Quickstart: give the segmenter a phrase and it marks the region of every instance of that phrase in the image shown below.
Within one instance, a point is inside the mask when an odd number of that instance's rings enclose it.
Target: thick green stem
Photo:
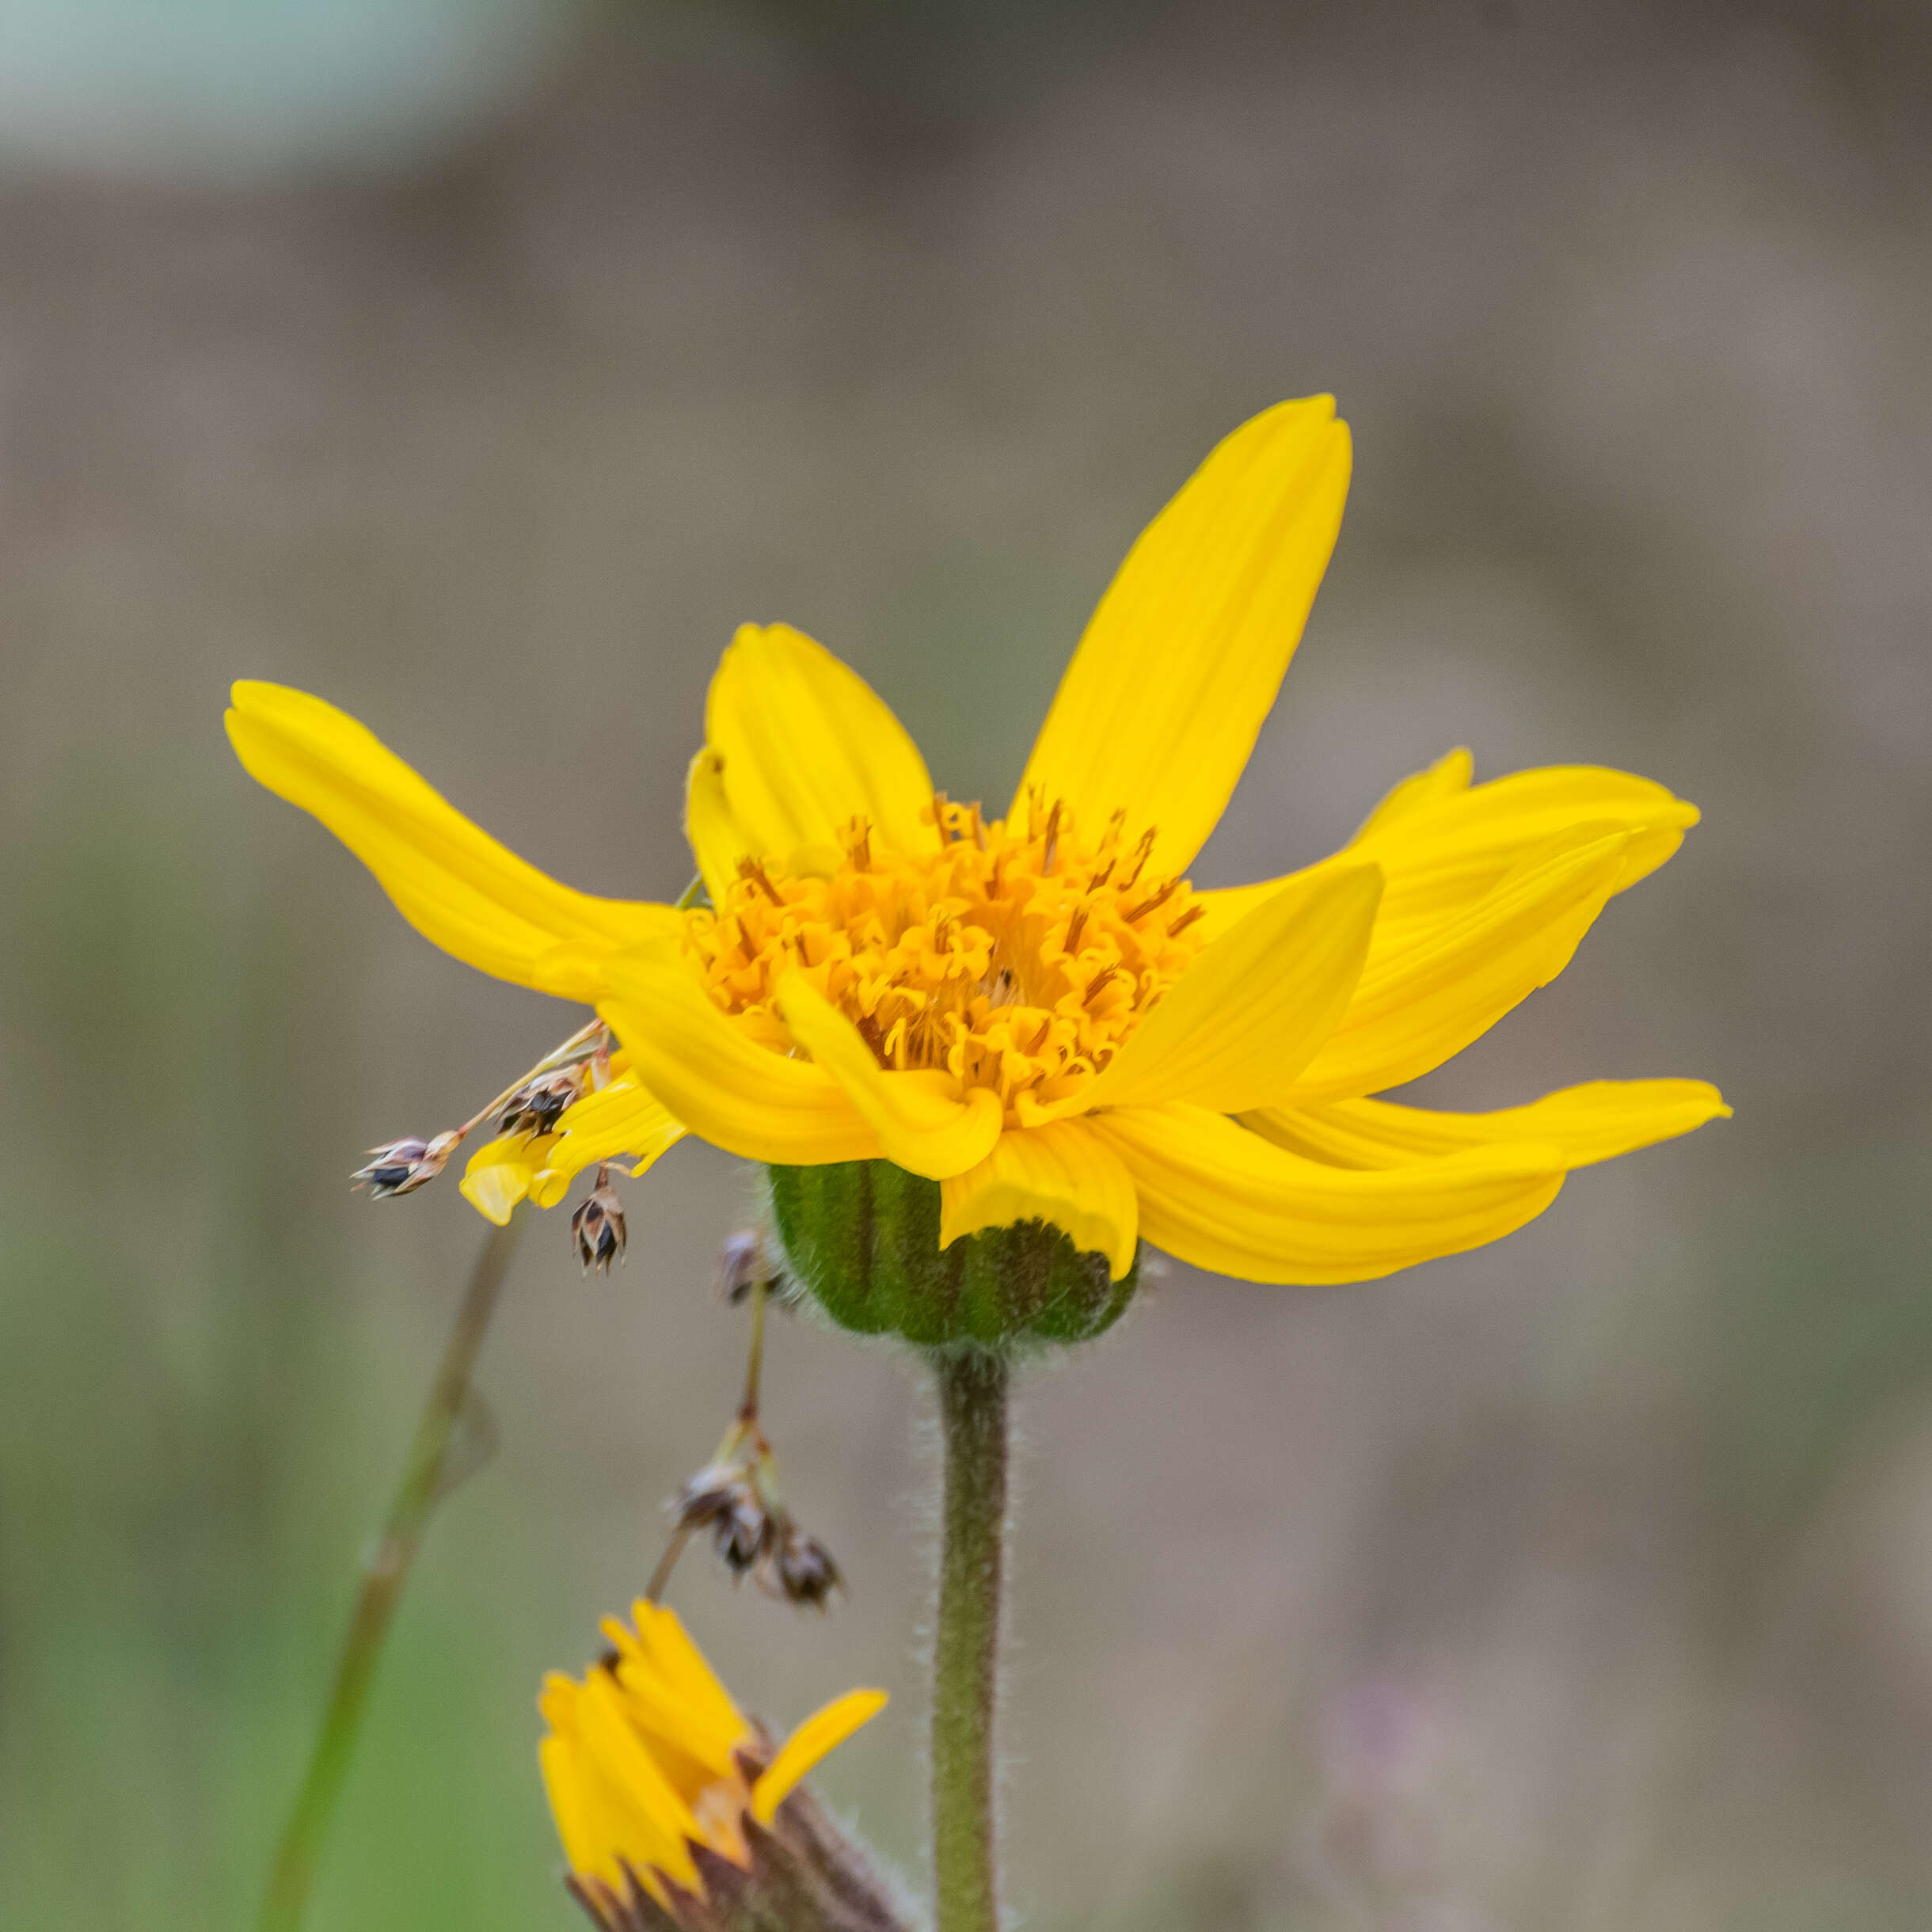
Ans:
[[[520,1231],[520,1216],[493,1231],[479,1256],[413,1439],[404,1473],[378,1540],[364,1564],[362,1588],[340,1659],[329,1704],[300,1792],[280,1841],[258,1923],[261,1932],[295,1932],[301,1924],[318,1860],[340,1793],[390,1622],[430,1516],[445,1490],[450,1451],[470,1397],[471,1374]]]
[[[932,1727],[934,1837],[937,1932],[997,1932],[998,1916],[995,1854],[995,1729],[1007,1491],[1009,1363],[1003,1355],[972,1348],[934,1354],[944,1444],[943,1522]]]

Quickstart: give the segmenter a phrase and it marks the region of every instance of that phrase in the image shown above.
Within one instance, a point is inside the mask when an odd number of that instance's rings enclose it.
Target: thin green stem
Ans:
[[[280,1840],[258,1922],[260,1932],[295,1932],[301,1925],[316,1865],[346,1776],[386,1633],[429,1518],[443,1493],[449,1452],[470,1396],[471,1374],[520,1232],[520,1216],[492,1231],[478,1257],[413,1441],[402,1478],[377,1543],[364,1563],[361,1591],[340,1657],[330,1698],[298,1798]]]
[[[750,1341],[745,1388],[740,1413],[740,1421],[755,1419],[759,1410],[769,1283],[761,1279],[754,1284],[751,1291],[752,1300]]]
[[[998,1932],[994,1736],[1007,1494],[1009,1363],[1003,1355],[961,1349],[934,1356],[944,1446],[942,1543],[935,1645],[932,1748],[934,1840],[937,1932]]]

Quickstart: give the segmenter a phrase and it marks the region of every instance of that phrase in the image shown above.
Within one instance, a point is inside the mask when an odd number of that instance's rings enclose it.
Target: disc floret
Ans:
[[[792,1047],[775,996],[781,977],[797,968],[858,1028],[884,1068],[945,1070],[960,1086],[995,1090],[1012,1126],[1026,1126],[1041,1108],[1078,1097],[1199,951],[1200,909],[1186,880],[1148,874],[1153,832],[1127,846],[1120,812],[1089,845],[1066,805],[1033,797],[1023,824],[985,820],[978,804],[958,805],[938,796],[929,816],[937,832],[933,849],[907,854],[881,850],[862,817],[846,827],[842,858],[829,871],[747,860],[716,907],[690,914],[686,938],[714,999],[755,1036],[780,1052]]]

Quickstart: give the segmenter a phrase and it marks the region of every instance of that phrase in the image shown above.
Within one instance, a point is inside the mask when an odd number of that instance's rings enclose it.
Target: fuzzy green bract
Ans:
[[[1139,1285],[1139,1256],[1124,1278],[1112,1281],[1105,1256],[1078,1251],[1064,1233],[1037,1220],[964,1237],[940,1249],[940,1185],[880,1160],[800,1166],[773,1166],[767,1170],[773,1215],[789,1272],[841,1327],[863,1334],[895,1334],[922,1348],[972,1344],[995,1348],[1083,1341],[1098,1335],[1119,1318]]]

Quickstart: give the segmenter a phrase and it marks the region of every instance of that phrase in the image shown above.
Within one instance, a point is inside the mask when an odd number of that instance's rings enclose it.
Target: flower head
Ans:
[[[1395,786],[1342,851],[1299,872],[1234,889],[1198,890],[1187,872],[1231,795],[1280,686],[1337,533],[1351,464],[1349,436],[1326,397],[1279,405],[1228,436],[1136,542],[1097,608],[1004,815],[937,793],[919,751],[878,695],[817,643],[783,626],[742,628],[713,676],[687,792],[686,829],[710,903],[692,910],[590,898],[554,883],[488,839],[354,722],[318,700],[271,685],[238,685],[228,728],[249,770],[337,830],[426,934],[485,971],[596,1006],[618,1039],[610,1085],[480,1151],[464,1185],[485,1212],[558,1197],[569,1172],[622,1150],[645,1166],[686,1131],[770,1166],[789,1271],[813,1287],[814,1230],[786,1220],[785,1173],[882,1162],[929,1190],[907,1212],[934,1259],[969,1237],[1037,1227],[1129,1288],[1141,1239],[1204,1267],[1261,1281],[1360,1280],[1498,1238],[1542,1211],[1572,1169],[1687,1131],[1729,1110],[1707,1083],[1675,1079],[1595,1082],[1493,1113],[1440,1112],[1374,1098],[1440,1065],[1561,970],[1605,903],[1669,858],[1698,812],[1651,781],[1592,766],[1545,768],[1475,785],[1464,751]],[[1086,1332],[1118,1308],[1097,1291],[1069,1327],[1066,1269],[1043,1249],[1002,1264],[1010,1280],[1034,1269],[1062,1333]],[[972,1299],[957,1268],[917,1285],[922,1301]],[[923,1340],[983,1334],[943,1308],[918,1331]],[[872,1250],[836,1257],[846,1279],[883,1263]]]
[[[727,1865],[751,1873],[795,1786],[812,1767],[885,1706],[885,1694],[873,1690],[851,1690],[806,1720],[781,1749],[740,1711],[671,1611],[642,1600],[633,1607],[634,1627],[610,1618],[603,1626],[613,1649],[580,1681],[560,1674],[547,1679],[539,1704],[550,1729],[539,1750],[542,1774],[576,1892],[593,1913],[610,1926],[647,1922],[627,1903],[641,1894],[666,1907],[683,1894],[705,1896],[708,1872],[731,1883]]]

